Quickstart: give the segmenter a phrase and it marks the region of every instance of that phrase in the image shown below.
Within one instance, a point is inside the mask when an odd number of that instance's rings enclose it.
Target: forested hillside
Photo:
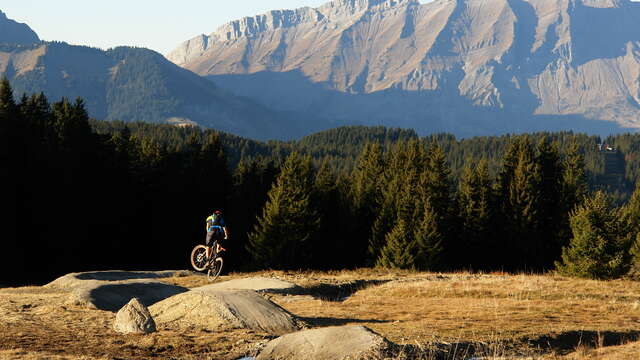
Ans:
[[[640,135],[624,135],[605,140],[611,150],[599,150],[600,138],[570,133],[542,133],[527,135],[458,139],[445,134],[419,138],[413,131],[383,128],[351,127],[333,129],[290,142],[274,141],[265,143],[200,128],[89,120],[83,100],[50,102],[41,93],[15,100],[9,82],[3,81],[0,91],[0,162],[3,190],[2,208],[9,216],[2,241],[1,284],[45,281],[66,272],[102,269],[159,269],[188,267],[188,254],[193,246],[204,241],[203,221],[215,209],[223,210],[231,231],[226,258],[229,270],[268,268],[295,269],[303,268],[326,269],[372,266],[434,270],[470,269],[475,270],[542,271],[556,268],[558,260],[572,265],[575,258],[568,249],[581,222],[578,215],[590,220],[590,210],[606,214],[606,229],[622,229],[625,236],[611,235],[618,245],[610,250],[623,262],[606,276],[628,270],[639,246],[633,244],[640,214],[640,193],[634,195],[628,205],[618,209],[602,197],[583,203],[590,190],[601,188],[617,194],[619,202],[628,199],[638,173]],[[607,156],[616,158],[613,173],[607,173]]]
[[[75,46],[60,42],[40,42],[20,45],[0,42],[0,74],[10,79],[17,94],[42,92],[49,98],[58,99],[64,96],[72,98],[80,96],[85,100],[85,107],[91,116],[103,120],[142,121],[154,123],[168,123],[194,125],[230,132],[254,138],[263,139],[275,138],[284,139],[303,135],[326,126],[315,122],[304,123],[311,118],[294,117],[283,112],[275,112],[246,98],[236,96],[219,88],[215,84],[173,64],[154,51],[142,48],[120,47],[104,50],[82,46]]]

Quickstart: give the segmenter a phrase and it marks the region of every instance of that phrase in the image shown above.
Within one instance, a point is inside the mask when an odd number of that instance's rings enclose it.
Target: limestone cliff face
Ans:
[[[40,41],[38,36],[28,25],[20,23],[10,19],[0,10],[0,44],[4,43],[15,44],[32,44]]]
[[[269,13],[232,22],[223,26],[209,36],[202,35],[184,43],[167,56],[173,62],[202,75],[210,76],[220,85],[279,109],[309,112],[336,120],[414,127],[421,131],[447,130],[466,135],[535,129],[541,118],[553,125],[564,119],[579,119],[591,124],[615,124],[625,127],[640,127],[640,4],[629,0],[438,0],[422,5],[416,0],[337,0],[319,7]],[[588,120],[605,120],[610,122],[592,122]]]

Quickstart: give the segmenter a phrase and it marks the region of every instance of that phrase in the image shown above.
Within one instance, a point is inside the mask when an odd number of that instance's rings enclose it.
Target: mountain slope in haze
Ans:
[[[296,132],[296,125],[286,114],[276,112],[248,99],[236,96],[218,88],[211,82],[166,60],[163,56],[153,51],[141,48],[119,47],[107,51],[80,46],[73,46],[63,43],[39,43],[28,46],[22,45],[0,45],[0,72],[9,78],[16,94],[44,92],[50,99],[56,100],[64,96],[70,98],[81,97],[85,100],[91,116],[99,119],[112,120],[158,122],[173,122],[198,125],[258,139],[285,138],[304,134]]]
[[[214,83],[172,63],[156,52],[142,48],[120,47],[106,51],[82,46],[74,46],[59,42],[40,42],[36,34],[25,25],[16,23],[0,13],[0,30],[7,30],[0,32],[0,76],[6,76],[11,82],[16,95],[44,92],[50,100],[56,101],[62,97],[72,98],[83,97],[91,116],[103,120],[143,121],[160,123],[165,122],[202,126],[258,139],[284,139],[304,135],[312,130],[326,127],[317,121],[301,126],[301,121],[310,121],[310,117],[295,117],[284,112],[276,112],[247,98],[239,97],[219,88]]]
[[[416,128],[419,132],[446,131],[467,135],[520,131],[571,129],[591,132],[625,127],[640,128],[640,4],[627,0],[437,0],[423,5],[415,0],[335,0],[320,7],[278,11],[230,22],[208,36],[199,36],[182,44],[167,56],[174,63],[212,79],[219,85],[278,109],[310,113],[340,121]]]
[[[35,43],[40,41],[38,35],[27,25],[7,18],[6,14],[0,11],[0,43],[27,44]]]

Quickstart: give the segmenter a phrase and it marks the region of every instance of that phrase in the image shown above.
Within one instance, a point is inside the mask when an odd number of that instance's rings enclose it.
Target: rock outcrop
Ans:
[[[292,359],[336,360],[349,359],[353,360],[362,359],[383,359],[385,352],[389,350],[392,344],[381,336],[363,326],[342,326],[340,327],[330,327],[301,331],[282,336],[268,343],[258,356],[256,360],[287,360]]]
[[[40,40],[38,36],[28,25],[9,19],[6,14],[0,11],[0,44],[6,43],[11,44],[31,44],[39,42]]]
[[[268,13],[231,22],[209,35],[201,35],[182,44],[166,57],[177,64],[212,79],[237,94],[251,97],[276,110],[301,112],[344,123],[378,124],[416,128],[420,132],[451,131],[462,136],[536,130],[571,128],[589,130],[620,127],[640,128],[640,35],[637,25],[640,14],[640,3],[623,0],[438,0],[422,4],[417,0],[336,0],[319,7]]]
[[[149,310],[159,325],[168,324],[175,326],[197,326],[209,329],[225,329],[242,328],[277,335],[288,333],[299,330],[305,324],[285,310],[253,291],[245,290],[193,290],[169,298],[151,306]]]
[[[151,315],[148,310],[137,298],[133,298],[117,312],[114,323],[114,331],[125,334],[135,333],[142,334],[147,334],[156,331],[156,325]]]

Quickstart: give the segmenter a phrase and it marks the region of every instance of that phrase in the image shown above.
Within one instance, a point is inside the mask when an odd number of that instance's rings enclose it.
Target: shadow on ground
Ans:
[[[97,271],[95,272],[86,272],[75,275],[76,278],[80,280],[92,280],[113,281],[137,279],[156,279],[165,278],[173,276],[178,272],[174,271],[150,272],[136,271]]]
[[[392,320],[366,319],[341,318],[325,317],[298,317],[303,321],[308,324],[314,327],[340,326],[345,325],[361,323],[388,323]]]
[[[340,284],[328,284],[324,283],[312,286],[302,288],[298,294],[301,295],[309,295],[313,297],[324,301],[339,302],[344,301],[358,291],[365,289],[369,287],[383,284],[388,282],[391,280],[356,280]]]
[[[88,302],[92,303],[97,309],[115,312],[130,301],[134,297],[138,298],[143,305],[149,306],[172,296],[188,291],[188,289],[180,287],[157,282],[151,282],[147,283],[130,283],[101,285],[88,290]]]
[[[622,331],[595,331],[586,330],[582,331],[570,331],[557,334],[552,334],[544,335],[534,339],[526,339],[530,345],[540,349],[544,352],[553,352],[561,354],[566,354],[574,351],[578,346],[584,346],[596,348],[600,347],[615,346],[640,339],[640,331],[632,330],[624,332]]]

